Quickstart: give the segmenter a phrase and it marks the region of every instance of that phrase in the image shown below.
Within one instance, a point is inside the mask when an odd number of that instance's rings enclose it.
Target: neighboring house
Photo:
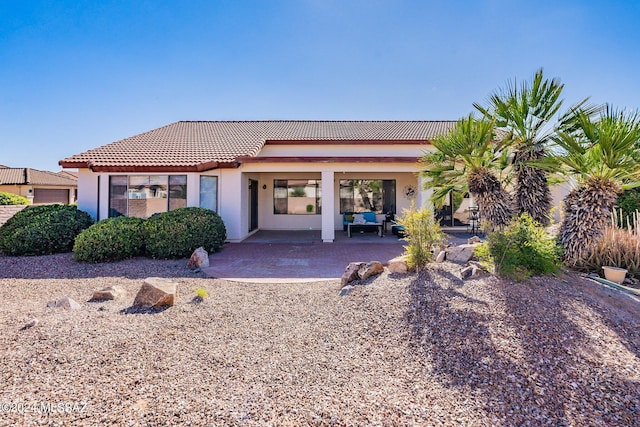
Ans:
[[[456,121],[181,121],[72,156],[58,162],[65,168],[78,168],[78,206],[98,219],[121,215],[148,217],[154,213],[186,206],[200,206],[218,211],[226,224],[228,241],[239,242],[258,230],[321,230],[322,241],[332,242],[336,231],[343,229],[342,212],[375,211],[381,220],[387,212],[400,213],[414,203],[418,206],[428,203],[429,194],[422,189],[417,160],[426,151],[432,148],[430,142],[436,135],[445,133]]]
[[[70,204],[75,202],[77,198],[77,179],[71,175],[56,173],[29,168],[13,168],[2,166],[0,168],[0,192],[7,192],[17,194],[26,197],[34,204],[48,204],[55,203]]]

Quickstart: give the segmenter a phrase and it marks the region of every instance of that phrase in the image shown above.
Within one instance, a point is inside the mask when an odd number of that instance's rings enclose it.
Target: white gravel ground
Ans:
[[[43,257],[0,258],[0,426],[25,425],[275,425],[459,425],[490,426],[525,425],[640,425],[640,304],[575,275],[537,279],[517,284],[487,276],[464,282],[456,278],[460,267],[446,262],[418,275],[383,275],[340,298],[338,281],[307,284],[240,284],[205,278],[186,269],[184,261],[157,261],[141,259],[94,266],[75,263],[69,254]],[[144,276],[175,277],[181,292],[176,306],[157,313],[138,314],[127,311]],[[125,288],[129,295],[121,301],[87,302],[94,290],[116,284]],[[65,295],[81,303],[81,311],[47,308],[46,302]],[[191,301],[198,286],[206,289],[210,296],[200,303]],[[32,318],[40,319],[35,327],[20,329]]]

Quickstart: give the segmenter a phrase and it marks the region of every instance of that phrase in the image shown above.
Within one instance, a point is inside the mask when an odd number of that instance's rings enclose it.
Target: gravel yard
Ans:
[[[536,279],[520,284],[498,280],[488,275],[464,282],[458,279],[459,265],[441,263],[418,275],[382,275],[341,298],[337,281],[302,284],[241,284],[206,278],[185,268],[186,261],[157,261],[142,259],[93,266],[75,263],[69,254],[11,259],[0,255],[0,425],[383,425],[464,425],[485,426],[530,425],[640,425],[640,303],[574,275]],[[152,314],[135,314],[127,311],[145,276],[174,277],[180,286],[177,306]],[[128,297],[119,301],[87,302],[94,290],[116,284],[128,290]],[[83,307],[76,311],[45,307],[47,302],[65,295],[77,300]],[[210,296],[200,303],[191,301],[198,287],[206,288]],[[40,319],[36,327],[21,329],[33,317]]]

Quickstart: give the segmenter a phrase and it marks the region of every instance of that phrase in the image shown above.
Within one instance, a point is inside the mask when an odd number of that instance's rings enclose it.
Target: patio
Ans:
[[[269,231],[263,230],[256,233],[241,243],[226,244],[221,252],[210,254],[210,267],[202,269],[208,276],[232,281],[262,283],[271,283],[280,282],[285,283],[330,280],[340,278],[348,262],[367,261],[379,261],[384,264],[404,252],[403,245],[407,243],[388,232],[381,238],[375,233],[355,233],[351,239],[344,232],[336,232],[336,240],[332,243],[322,243],[320,230],[286,231]],[[449,242],[458,244],[466,241],[468,234],[452,234]]]

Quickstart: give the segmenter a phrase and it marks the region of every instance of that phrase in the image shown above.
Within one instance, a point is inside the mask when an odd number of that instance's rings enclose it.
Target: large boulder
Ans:
[[[381,274],[384,270],[384,266],[378,261],[371,261],[362,266],[358,271],[358,275],[361,280],[366,280],[373,276]]]
[[[198,247],[192,254],[187,264],[188,268],[194,269],[199,269],[206,268],[210,266],[208,252],[202,247]]]
[[[479,246],[479,244],[464,244],[456,246],[451,246],[446,248],[446,259],[451,262],[463,264],[467,263],[473,256],[475,251],[475,248]]]
[[[126,295],[126,291],[119,286],[115,285],[110,287],[104,288],[100,290],[94,291],[92,296],[92,300],[115,300],[120,298]]]
[[[58,299],[47,303],[47,307],[54,308],[62,308],[70,310],[77,310],[81,308],[80,304],[67,296]]]
[[[341,278],[341,287],[343,287],[349,283],[359,278],[358,272],[362,266],[367,264],[363,262],[351,262],[346,268]]]
[[[134,307],[143,308],[155,308],[174,305],[177,295],[177,283],[165,278],[150,277],[145,279],[142,286],[136,296],[133,305]]]

